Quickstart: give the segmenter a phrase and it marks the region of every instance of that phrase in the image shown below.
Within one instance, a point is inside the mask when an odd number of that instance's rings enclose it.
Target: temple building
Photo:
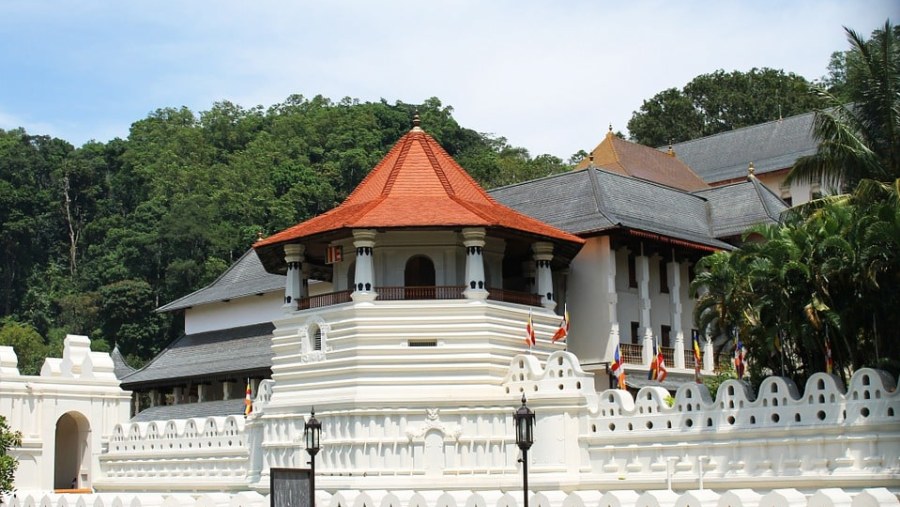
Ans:
[[[123,377],[123,387],[136,392],[134,411],[139,421],[163,417],[240,413],[246,382],[254,393],[259,381],[271,377],[273,322],[287,311],[330,306],[355,301],[486,299],[534,306],[560,314],[569,307],[571,339],[558,345],[577,353],[585,369],[595,373],[597,386],[610,386],[609,370],[616,344],[620,344],[632,389],[644,386],[655,345],[663,352],[670,375],[661,385],[673,391],[682,383],[693,381],[695,362],[690,346],[694,297],[689,290],[694,264],[704,255],[739,244],[743,233],[753,225],[775,223],[786,206],[751,174],[742,181],[711,188],[677,157],[615,137],[611,131],[575,171],[493,190],[488,195],[417,125],[338,208],[260,241],[211,285],[160,308],[158,312],[185,311],[185,334],[142,369]],[[305,358],[324,356],[321,328],[316,330]],[[715,367],[711,344],[704,341],[707,359],[700,369],[709,374]]]
[[[329,507],[514,507],[527,498],[540,507],[728,505],[896,505],[900,484],[900,400],[896,380],[883,372],[861,368],[844,384],[839,376],[815,372],[801,390],[786,378],[766,378],[756,392],[740,380],[725,381],[714,395],[693,380],[684,344],[694,300],[688,289],[694,262],[708,252],[732,248],[749,225],[775,222],[786,205],[754,178],[710,188],[672,155],[607,136],[582,169],[485,192],[416,122],[339,207],[263,239],[212,284],[159,309],[185,312],[185,334],[144,367],[130,372],[118,354],[91,353],[88,337],[67,336],[62,359],[47,358],[40,376],[20,376],[13,348],[0,346],[0,409],[14,428],[25,428],[22,445],[10,451],[20,460],[16,495],[3,499],[12,506],[63,506],[262,507],[270,504],[274,479],[285,469],[306,469],[311,460],[303,430],[314,414],[323,430],[315,459],[316,504]],[[513,411],[527,404],[536,414],[532,447],[524,454],[514,436]],[[649,352],[658,344],[671,361],[671,383],[645,383]],[[630,389],[612,389],[607,367],[617,344],[625,353]],[[707,343],[701,369],[709,374],[715,365]],[[552,339],[565,324],[564,309],[572,316],[566,339]],[[531,487],[521,491],[525,463]]]

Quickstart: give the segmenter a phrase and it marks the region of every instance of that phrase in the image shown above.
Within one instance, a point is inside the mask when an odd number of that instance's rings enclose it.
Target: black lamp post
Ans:
[[[523,485],[524,507],[528,507],[528,465],[527,454],[534,441],[533,429],[535,421],[535,413],[526,406],[526,398],[523,392],[522,399],[522,406],[518,408],[514,414],[515,425],[516,429],[516,443],[522,452],[522,458],[518,460],[523,464]]]
[[[306,444],[306,449],[309,454],[311,459],[310,464],[310,506],[315,507],[315,457],[321,448],[320,445],[321,423],[315,417],[314,407],[312,407],[310,418],[304,423],[304,436]]]

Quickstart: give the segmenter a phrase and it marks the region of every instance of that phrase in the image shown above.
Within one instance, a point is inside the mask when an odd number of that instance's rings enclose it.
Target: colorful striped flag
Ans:
[[[245,408],[244,413],[245,417],[249,415],[252,411],[252,398],[251,385],[249,379],[246,387],[245,404]]]
[[[618,388],[624,390],[626,389],[625,380],[625,375],[624,362],[621,355],[619,344],[617,344],[614,355],[614,361],[611,366],[611,373],[617,378],[618,384]]]
[[[743,379],[745,371],[745,359],[744,348],[742,342],[739,337],[736,337],[736,343],[734,351],[734,361],[735,369],[737,376],[739,380]]]
[[[526,326],[526,332],[525,341],[526,345],[530,348],[536,346],[536,338],[533,323],[532,314],[530,310],[529,311],[528,320]]]
[[[660,382],[664,381],[667,376],[667,370],[665,366],[665,360],[663,352],[661,347],[657,345],[657,369],[656,380]]]
[[[569,316],[566,305],[564,308],[564,313],[558,329],[552,337],[552,343],[560,340],[566,339],[568,335],[569,325]]]
[[[829,341],[826,338],[825,342],[826,364],[826,373],[833,374],[833,363],[832,352]]]
[[[657,379],[658,371],[658,357],[657,345],[654,341],[653,347],[653,351],[649,368],[648,377],[649,380],[653,380]]]
[[[701,375],[700,375],[702,360],[702,355],[700,345],[699,335],[699,331],[693,329],[692,334],[692,343],[693,353],[695,365],[695,380],[697,383],[701,383]]]

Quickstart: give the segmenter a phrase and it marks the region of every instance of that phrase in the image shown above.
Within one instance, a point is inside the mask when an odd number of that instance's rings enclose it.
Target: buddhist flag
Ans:
[[[739,337],[736,339],[736,343],[734,353],[734,365],[738,380],[743,379],[745,370],[745,360],[744,348],[742,342]]]
[[[530,348],[536,345],[536,340],[535,333],[534,329],[532,315],[531,311],[529,310],[528,320],[526,326],[526,332],[525,341],[526,345]]]
[[[653,351],[651,359],[651,362],[649,366],[648,379],[653,380],[657,379],[658,371],[658,355],[657,346],[654,341],[653,347]]]
[[[656,379],[660,382],[664,381],[667,376],[667,370],[665,366],[665,361],[663,352],[661,347],[657,346],[657,372]]]
[[[249,383],[249,379],[246,387],[245,404],[245,408],[244,413],[245,417],[249,415],[252,411],[252,400],[251,396],[252,394],[250,381]]]
[[[692,342],[693,354],[695,365],[695,380],[697,383],[701,383],[701,375],[700,375],[702,360],[702,355],[700,346],[699,333],[697,330],[692,330]]]
[[[552,341],[554,342],[565,339],[567,338],[569,326],[569,315],[567,309],[567,305],[564,308],[564,313],[558,329],[552,337]]]
[[[625,375],[624,362],[621,357],[620,348],[619,344],[617,344],[614,355],[614,361],[611,366],[611,371],[613,375],[617,378],[618,384],[618,388],[623,390],[626,389],[625,382]]]
[[[832,353],[829,341],[826,339],[825,343],[826,365],[826,373],[833,374],[833,364]]]

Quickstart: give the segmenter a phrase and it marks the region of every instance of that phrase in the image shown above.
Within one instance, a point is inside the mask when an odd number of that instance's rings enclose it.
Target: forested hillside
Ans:
[[[114,343],[136,365],[150,358],[179,333],[183,323],[169,315],[155,314],[153,309],[208,284],[251,245],[258,233],[269,234],[332,208],[345,197],[410,126],[414,111],[419,110],[423,127],[486,188],[539,177],[569,168],[562,160],[547,154],[532,158],[525,149],[509,146],[505,139],[463,128],[452,118],[452,110],[433,97],[421,105],[377,103],[292,96],[279,105],[246,109],[228,102],[215,103],[210,110],[196,113],[186,108],[163,108],[134,123],[127,138],[75,147],[64,140],[18,130],[0,131],[0,319],[0,343],[14,344],[23,374],[37,372],[46,354],[59,354],[65,333],[90,334],[96,349],[110,349]]]

